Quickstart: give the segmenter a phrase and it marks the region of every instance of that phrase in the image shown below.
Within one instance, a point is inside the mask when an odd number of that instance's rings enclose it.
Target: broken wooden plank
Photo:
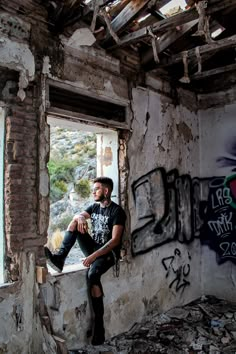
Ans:
[[[129,23],[135,18],[146,5],[150,0],[131,0],[128,4],[111,23],[112,28],[114,32],[119,32],[126,28]]]
[[[200,55],[214,51],[226,50],[226,49],[235,47],[236,45],[236,35],[232,35],[234,36],[228,37],[228,38],[216,41],[214,43],[203,45],[199,47],[199,51]],[[178,54],[174,55],[170,58],[166,60],[165,59],[165,63],[166,64],[160,65],[165,67],[171,65],[176,64],[182,61],[182,52]],[[188,58],[195,57],[196,57],[196,48],[192,48],[194,49],[188,50]]]
[[[190,76],[190,79],[193,80],[198,80],[210,77],[211,76],[212,76],[236,70],[236,64],[232,64],[230,65],[224,66],[209,70],[196,73]]]
[[[159,21],[155,24],[151,26],[151,29],[154,34],[161,33],[168,30],[175,29],[177,26],[182,25],[198,18],[198,14],[197,9],[193,8],[183,12],[176,15],[163,20]],[[122,37],[120,37],[120,42],[119,47],[126,46],[146,38],[149,36],[149,27],[145,27],[135,32]],[[234,0],[227,0],[219,3],[219,0],[212,0],[210,4],[206,10],[206,15],[208,16],[214,14],[214,13],[225,9],[235,4]],[[113,46],[110,50],[116,49],[118,46]]]
[[[194,20],[184,25],[183,25],[181,30],[177,31],[178,30],[172,31],[168,31],[165,35],[161,36],[158,42],[159,43],[158,48],[158,53],[160,53],[164,51],[169,47],[177,40],[184,36],[192,30],[193,30],[193,28],[197,26],[198,20]],[[153,52],[150,48],[143,56],[141,63],[142,65],[146,65],[149,61],[153,59]]]
[[[113,29],[111,25],[110,21],[106,12],[103,8],[100,12],[101,16],[103,17],[105,21],[107,26],[107,30],[108,30],[110,35],[118,45],[120,41],[119,38]]]
[[[179,25],[190,22],[191,21],[198,18],[198,14],[196,10],[197,9],[192,9],[176,15],[163,20],[159,21],[155,24],[151,26],[148,26],[136,31],[136,32],[129,34],[120,38],[120,42],[119,47],[121,47],[129,45],[141,40],[142,39],[146,39],[149,35],[149,27],[151,27],[153,33],[159,33],[163,32],[167,30],[174,29]],[[117,48],[118,47],[113,45],[112,50]]]
[[[143,10],[146,5],[150,0],[131,0],[125,7],[115,18],[111,23],[111,27],[114,32],[119,34],[121,32],[128,26],[131,21],[133,21],[136,16]],[[107,29],[106,34],[106,36],[103,42],[103,44],[109,43],[110,38],[111,40],[111,35],[109,29]]]
[[[124,0],[114,5],[111,5],[109,8],[109,13],[112,18],[116,17],[126,6],[131,0]]]

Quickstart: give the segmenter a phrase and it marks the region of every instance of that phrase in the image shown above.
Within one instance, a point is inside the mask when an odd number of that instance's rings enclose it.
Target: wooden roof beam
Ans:
[[[144,8],[150,0],[131,0],[125,7],[115,18],[111,23],[112,30],[116,33],[118,33],[124,30],[128,25]],[[109,31],[107,31],[106,38],[104,42],[105,44],[111,37]]]
[[[226,66],[220,67],[206,71],[198,72],[192,75],[190,75],[190,80],[198,80],[208,78],[208,77],[216,75],[221,74],[232,71],[235,71],[236,69],[236,64],[231,64]]]
[[[199,53],[200,55],[212,52],[213,51],[218,52],[216,51],[226,50],[230,48],[234,48],[236,45],[236,35],[232,35],[234,36],[228,37],[228,38],[216,41],[214,43],[203,45],[199,47]],[[159,65],[165,67],[177,64],[182,61],[183,56],[183,52],[180,53],[175,55],[168,59],[166,59]],[[187,51],[188,57],[188,59],[195,58],[196,56],[196,48]]]
[[[186,35],[196,27],[197,29],[197,26],[198,20],[195,20],[183,25],[181,29],[182,30],[177,31],[175,28],[175,31],[171,30],[166,33],[162,36],[160,38],[158,41],[158,53],[160,53],[164,51],[173,44],[177,40]],[[151,48],[143,55],[143,56],[141,64],[144,65],[148,63],[149,61],[153,59],[153,52]]]
[[[163,20],[159,21],[155,24],[151,26],[140,29],[135,32],[122,37],[120,39],[119,47],[123,47],[132,44],[148,37],[150,32],[150,27],[153,34],[161,33],[167,30],[175,29],[177,26],[182,25],[196,19],[198,19],[199,15],[195,8],[191,9],[183,12],[176,15]],[[214,13],[225,9],[235,4],[235,0],[224,0],[224,2],[219,2],[219,0],[211,0],[206,11],[207,16],[214,14]],[[117,46],[114,46],[108,49],[112,50],[117,48]]]

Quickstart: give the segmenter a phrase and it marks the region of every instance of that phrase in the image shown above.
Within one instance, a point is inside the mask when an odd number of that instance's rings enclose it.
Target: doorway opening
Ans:
[[[50,157],[48,165],[50,180],[50,218],[48,232],[48,242],[49,248],[54,252],[59,248],[63,238],[66,229],[73,216],[81,212],[94,202],[91,191],[93,183],[93,179],[98,176],[107,176],[113,179],[114,185],[112,200],[119,204],[119,195],[118,197],[119,183],[118,152],[118,131],[110,129],[52,116],[48,116],[47,122],[50,126]],[[70,252],[66,259],[65,265],[71,265],[81,263],[81,260],[84,256],[76,243]]]

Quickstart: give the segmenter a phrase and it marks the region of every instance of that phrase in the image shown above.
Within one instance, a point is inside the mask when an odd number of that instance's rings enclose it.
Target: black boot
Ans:
[[[92,304],[95,317],[94,330],[93,338],[92,341],[92,345],[101,345],[104,343],[105,339],[105,332],[103,319],[104,311],[103,296],[99,296],[101,297],[91,297],[92,301]]]
[[[76,240],[76,233],[70,231],[66,231],[60,248],[57,252],[53,254],[46,246],[44,247],[45,253],[45,255],[50,266],[55,270],[59,272],[62,272],[64,265],[65,260],[70,250],[73,246]]]

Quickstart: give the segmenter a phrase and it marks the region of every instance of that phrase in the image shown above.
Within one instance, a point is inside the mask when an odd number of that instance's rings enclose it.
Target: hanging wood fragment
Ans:
[[[92,22],[90,28],[93,33],[95,30],[97,17],[99,12],[99,5],[98,1],[94,0],[95,2],[94,6],[94,10]]]
[[[207,2],[206,0],[202,0],[196,3],[195,4],[196,8],[199,15],[198,31],[192,36],[205,36],[205,30],[206,14]]]
[[[184,51],[182,54],[182,58],[184,66],[184,75],[179,81],[183,83],[190,83],[190,80],[188,70],[188,51]]]
[[[199,47],[196,47],[195,50],[196,55],[197,59],[198,67],[198,73],[201,73],[202,71],[202,62],[201,58],[200,51]]]
[[[121,43],[119,38],[112,28],[110,20],[105,10],[103,9],[101,9],[100,12],[101,15],[104,19],[106,23],[107,27],[108,30],[111,36],[117,44]]]
[[[210,43],[214,42],[212,38],[211,37],[210,28],[209,24],[210,16],[206,16],[204,29],[206,42],[209,43]]]
[[[158,54],[159,50],[158,49],[158,41],[157,37],[152,31],[150,27],[148,29],[148,33],[151,37],[151,41],[153,52],[154,59],[155,63],[160,63],[159,57]]]

